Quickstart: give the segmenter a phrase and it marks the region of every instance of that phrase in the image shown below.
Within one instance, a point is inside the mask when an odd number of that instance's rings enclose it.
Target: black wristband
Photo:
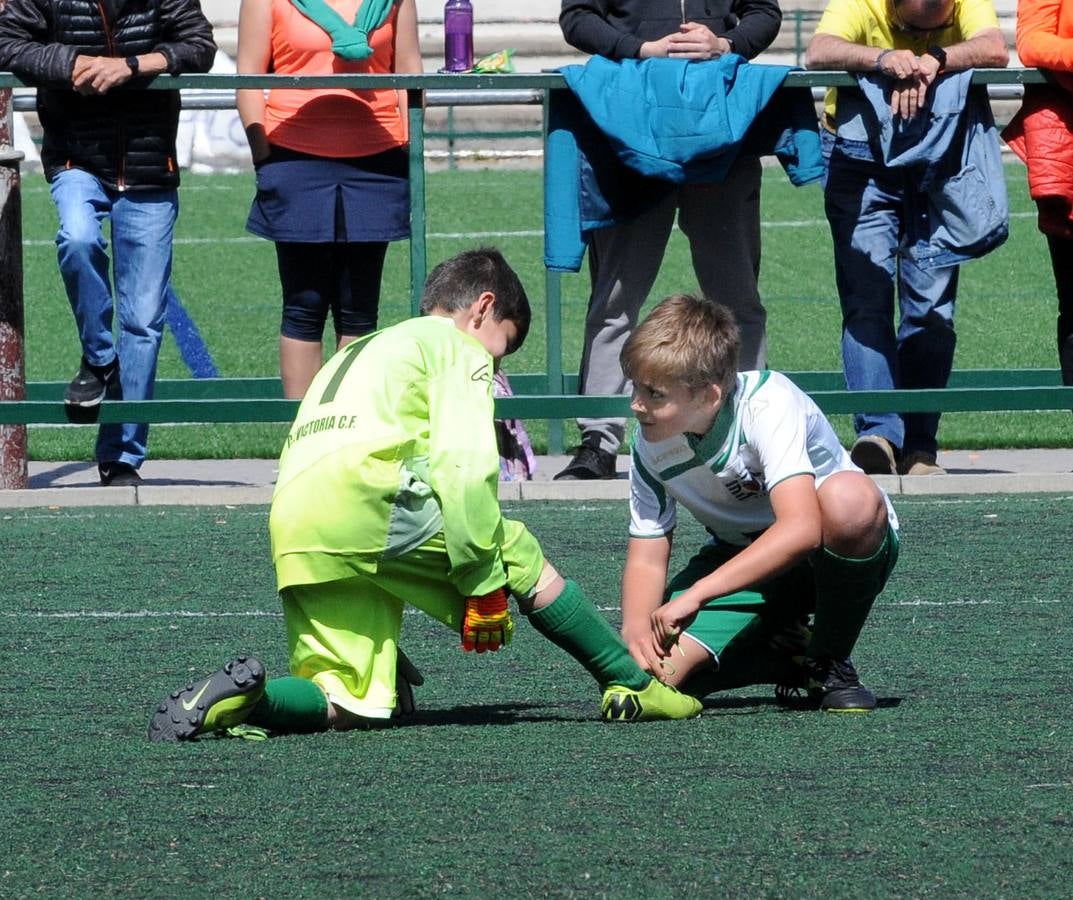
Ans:
[[[132,55],[126,58],[125,61],[128,66],[131,70],[132,77],[135,77],[139,75],[140,66],[137,56]]]
[[[941,72],[945,70],[947,62],[947,55],[945,50],[941,47],[936,45],[928,48],[926,53],[936,59],[939,64],[938,72]]]

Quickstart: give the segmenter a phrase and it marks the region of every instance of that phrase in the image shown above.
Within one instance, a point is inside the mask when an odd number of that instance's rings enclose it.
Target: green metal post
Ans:
[[[427,273],[427,254],[426,241],[427,217],[424,158],[424,91],[420,89],[407,89],[409,128],[409,170],[411,197],[410,275],[411,279],[411,312],[415,317],[419,312],[421,292]]]

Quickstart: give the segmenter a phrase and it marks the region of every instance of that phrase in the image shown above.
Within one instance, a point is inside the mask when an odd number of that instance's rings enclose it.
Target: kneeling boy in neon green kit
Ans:
[[[182,740],[245,723],[281,733],[343,729],[390,719],[401,697],[397,687],[398,641],[404,604],[409,602],[460,635],[463,650],[495,651],[510,642],[513,629],[507,598],[512,594],[535,628],[583,664],[602,687],[604,718],[677,719],[699,715],[700,703],[642,672],[619,638],[572,581],[565,581],[544,558],[538,543],[522,524],[502,518],[497,499],[499,460],[494,431],[492,379],[496,363],[523,343],[530,324],[530,305],[519,279],[497,251],[489,248],[463,252],[435,268],[427,280],[421,306],[424,315],[355,341],[333,357],[312,382],[286,440],[270,515],[272,550],[288,634],[291,676],[266,680],[264,667],[253,657],[236,658],[212,675],[173,692],[160,703],[149,724],[150,740]]]
[[[737,372],[739,334],[731,314],[721,306],[693,296],[679,294],[663,301],[631,336],[622,351],[623,368],[633,382],[632,408],[640,426],[631,458],[630,537],[622,585],[623,636],[637,663],[693,695],[755,683],[774,683],[778,700],[801,702],[833,712],[866,712],[877,706],[873,693],[863,686],[849,657],[873,603],[885,584],[898,556],[897,519],[884,492],[852,463],[818,406],[783,375],[768,371]],[[712,536],[681,573],[666,581],[678,504],[688,509]]]

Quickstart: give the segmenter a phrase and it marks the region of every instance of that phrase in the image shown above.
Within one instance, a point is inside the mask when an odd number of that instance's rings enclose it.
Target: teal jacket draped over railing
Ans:
[[[740,153],[777,155],[794,184],[809,184],[822,176],[822,159],[814,105],[808,88],[779,89],[792,67],[750,64],[738,55],[732,54],[704,62],[664,59],[614,61],[594,56],[585,66],[568,66],[561,70],[570,92],[554,91],[550,94],[545,181],[545,264],[553,271],[578,271],[583,257],[587,233],[640,214],[681,183],[723,181]]]

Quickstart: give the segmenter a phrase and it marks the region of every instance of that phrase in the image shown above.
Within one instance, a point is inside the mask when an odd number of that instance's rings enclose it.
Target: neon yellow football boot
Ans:
[[[700,701],[691,696],[680,693],[677,689],[652,678],[645,688],[637,690],[620,685],[612,685],[606,688],[603,694],[601,706],[601,717],[607,721],[639,721],[672,720],[695,718],[700,715],[703,707]]]

